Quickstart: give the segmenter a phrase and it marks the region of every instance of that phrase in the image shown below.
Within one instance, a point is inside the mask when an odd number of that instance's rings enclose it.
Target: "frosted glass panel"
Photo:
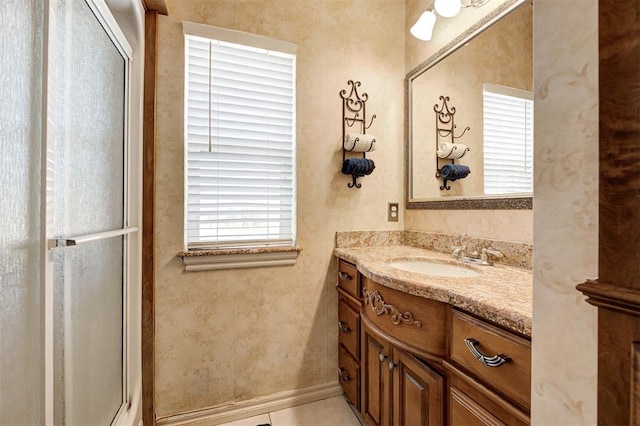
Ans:
[[[56,206],[55,223],[56,236],[76,236],[122,228],[124,224],[123,214],[124,184],[124,148],[125,62],[86,3],[80,0],[59,1],[57,17],[56,88],[55,202]]]
[[[0,4],[0,122],[0,254],[0,425],[42,425],[40,395],[42,367],[41,362],[39,298],[40,286],[40,258],[39,253],[40,211],[41,89],[43,5],[42,0],[2,0]]]
[[[84,244],[76,247],[54,250],[54,272],[55,304],[57,312],[54,326],[56,330],[56,363],[63,366],[61,381],[56,386],[56,393],[59,397],[56,402],[56,423],[76,425],[109,425],[123,401],[122,386],[123,358],[123,236]]]
[[[85,1],[81,0],[57,0],[55,103],[54,232],[56,237],[74,237],[124,228],[125,140],[125,61]],[[59,424],[104,425],[112,421],[123,401],[123,237],[118,237],[54,251],[54,285],[56,314],[54,322],[55,367],[54,384],[54,421]]]

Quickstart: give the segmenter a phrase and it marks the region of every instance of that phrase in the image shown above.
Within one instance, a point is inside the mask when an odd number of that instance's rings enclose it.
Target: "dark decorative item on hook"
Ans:
[[[461,138],[466,132],[470,130],[470,127],[465,127],[461,134],[455,135],[456,126],[454,122],[454,118],[456,111],[456,107],[449,107],[447,103],[451,99],[447,96],[440,96],[438,100],[442,101],[442,105],[435,103],[434,108],[436,116],[436,178],[442,178],[443,184],[439,190],[449,190],[452,188],[446,183],[467,177],[470,173],[469,167],[464,165],[455,164],[455,160],[461,158],[470,150],[466,145],[456,144],[455,140]],[[442,160],[450,160],[450,162],[440,166]],[[441,139],[445,139],[444,143]]]
[[[370,127],[377,115],[373,114],[368,124],[366,118],[366,102],[369,98],[367,93],[358,94],[358,88],[362,84],[358,81],[348,80],[348,84],[351,88],[347,95],[347,90],[341,90],[339,94],[343,101],[342,128],[342,150],[343,154],[342,173],[352,176],[352,182],[347,184],[349,188],[360,188],[362,184],[357,182],[357,178],[363,177],[372,173],[375,167],[374,161],[366,158],[366,153],[375,149],[375,138],[365,134]],[[347,129],[353,127],[357,122],[361,131],[358,135],[347,135]],[[347,158],[347,152],[354,153],[352,152],[362,153],[362,157],[351,157]],[[346,146],[349,141],[350,145]]]

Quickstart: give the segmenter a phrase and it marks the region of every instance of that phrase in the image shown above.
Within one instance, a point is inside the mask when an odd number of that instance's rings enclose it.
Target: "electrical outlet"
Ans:
[[[398,221],[399,211],[399,203],[390,203],[392,202],[388,203],[388,221],[392,221],[396,222]]]

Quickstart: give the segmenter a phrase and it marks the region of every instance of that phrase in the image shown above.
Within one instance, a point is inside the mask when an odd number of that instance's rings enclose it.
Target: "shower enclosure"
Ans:
[[[130,69],[132,50],[103,0],[5,0],[0,3],[0,187],[0,366],[0,425],[81,424],[117,424],[131,405],[129,327],[131,319],[130,288],[137,284],[137,228],[130,201],[136,177],[131,168],[132,146],[138,143],[130,130]]]

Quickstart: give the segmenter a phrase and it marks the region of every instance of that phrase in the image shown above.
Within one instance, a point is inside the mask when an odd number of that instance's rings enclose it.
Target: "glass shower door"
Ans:
[[[53,90],[53,125],[55,136],[50,160],[52,202],[47,206],[53,219],[53,238],[50,242],[53,274],[53,292],[54,420],[56,424],[106,425],[112,422],[126,402],[126,288],[128,275],[127,260],[128,234],[136,230],[127,227],[127,136],[126,109],[127,59],[118,43],[92,3],[78,0],[58,0],[55,15],[55,86]]]
[[[117,420],[133,401],[127,381],[129,352],[127,347],[129,306],[127,296],[133,280],[129,259],[138,253],[129,239],[137,229],[129,226],[128,100],[129,66],[132,52],[103,0],[1,0],[0,9],[0,197],[0,425],[45,425],[56,424],[107,425]]]

